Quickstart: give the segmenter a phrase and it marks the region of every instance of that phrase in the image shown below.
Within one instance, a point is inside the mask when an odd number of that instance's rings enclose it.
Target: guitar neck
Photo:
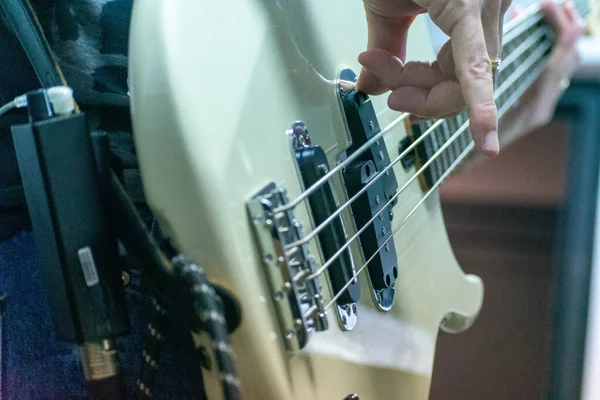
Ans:
[[[521,95],[528,89],[542,72],[554,44],[554,34],[543,20],[539,7],[533,5],[508,24],[503,37],[502,62],[496,84],[495,97],[498,110],[498,119],[502,117],[518,100]],[[436,121],[426,121],[413,126],[414,140],[423,135],[427,135],[416,149],[421,166],[428,166],[423,175],[423,183],[428,189],[439,185],[456,165],[458,160],[464,158],[465,154],[473,148],[467,111],[463,111],[455,117]],[[589,3],[584,0],[574,2],[578,11],[584,18],[589,12]]]

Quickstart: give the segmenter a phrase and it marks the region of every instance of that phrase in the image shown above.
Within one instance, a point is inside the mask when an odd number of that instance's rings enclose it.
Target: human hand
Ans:
[[[547,0],[541,2],[541,11],[546,21],[554,32],[556,38],[555,45],[549,56],[545,69],[542,73],[520,99],[517,106],[510,110],[503,118],[501,125],[502,129],[501,136],[508,136],[505,140],[513,140],[524,133],[548,124],[553,116],[556,105],[567,85],[565,84],[575,71],[579,62],[579,56],[576,46],[577,39],[583,34],[585,25],[571,1],[561,4]]]
[[[493,95],[491,60],[499,57],[501,49],[502,18],[511,0],[363,0],[367,14],[368,30],[368,50],[359,56],[359,61],[364,67],[358,79],[357,87],[368,94],[379,94],[392,89],[388,102],[390,108],[411,113],[419,117],[436,118],[446,118],[455,115],[467,106],[470,118],[470,128],[477,148],[486,155],[496,155],[499,150],[497,134],[497,111]],[[437,58],[433,63],[417,62],[404,63],[406,52],[406,39],[408,30],[416,15],[426,11],[434,23],[451,38],[439,51]]]

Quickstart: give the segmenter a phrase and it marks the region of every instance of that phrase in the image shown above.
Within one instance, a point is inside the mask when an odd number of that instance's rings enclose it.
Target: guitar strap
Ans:
[[[17,37],[29,60],[35,72],[42,87],[48,88],[54,86],[66,85],[66,81],[49,45],[42,28],[29,0],[1,0],[0,5],[5,18],[6,25]]]
[[[46,88],[54,86],[67,85],[65,77],[45,35],[36,13],[29,0],[0,0],[0,6],[6,26],[15,34],[32,66],[41,86]],[[133,202],[137,204],[145,204],[145,199],[141,179],[137,165],[117,165],[122,182]],[[24,203],[22,188],[12,188],[10,193],[2,193],[2,198],[10,202],[7,206],[13,206],[19,203]]]

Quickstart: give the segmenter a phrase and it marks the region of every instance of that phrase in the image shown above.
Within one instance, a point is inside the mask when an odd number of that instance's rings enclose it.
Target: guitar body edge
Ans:
[[[348,66],[358,73],[357,55],[364,49],[367,35],[361,2],[302,0],[258,0],[211,4],[195,1],[148,0],[135,2],[130,41],[130,83],[135,141],[148,201],[163,230],[179,248],[205,269],[210,279],[233,292],[243,308],[241,325],[231,336],[245,399],[269,400],[300,399],[336,400],[355,392],[362,399],[428,399],[437,335],[442,320],[446,331],[457,332],[469,326],[482,305],[483,285],[478,277],[465,275],[456,261],[448,241],[437,193],[429,197],[394,237],[399,268],[394,305],[389,312],[376,311],[365,274],[361,274],[362,297],[358,306],[358,325],[350,332],[342,331],[333,315],[328,312],[329,330],[312,333],[307,346],[296,354],[287,353],[245,203],[270,182],[286,190],[291,200],[303,191],[286,131],[296,119],[308,124],[312,141],[323,148],[332,167],[348,144],[348,135],[333,83],[341,69]],[[417,59],[432,59],[425,20],[417,17],[409,38],[408,54]],[[417,179],[399,197],[392,228],[396,227],[424,195]],[[407,135],[403,123],[384,137],[391,159],[398,156],[398,142]],[[380,125],[384,127],[399,115],[386,108],[386,97],[372,98]],[[205,372],[205,385],[210,399],[222,398],[214,369]],[[295,215],[309,232],[312,224],[306,204],[296,206]],[[412,177],[414,168],[405,171],[399,162],[394,169],[400,187]],[[206,336],[198,335],[197,344],[211,348]],[[313,254],[320,254],[313,242]],[[357,254],[358,267],[364,262]]]

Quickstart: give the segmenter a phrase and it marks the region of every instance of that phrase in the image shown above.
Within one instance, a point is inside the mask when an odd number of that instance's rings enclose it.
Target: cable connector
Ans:
[[[23,108],[27,106],[27,98],[26,94],[22,94],[24,95],[17,96],[13,101],[15,108]]]
[[[23,108],[27,106],[27,101],[26,94],[25,94],[18,96],[14,99],[11,101],[0,107],[0,116],[13,109],[18,108]]]
[[[73,96],[73,89],[67,86],[56,86],[45,90],[54,113],[60,116],[70,115],[75,109],[75,102]],[[10,102],[0,107],[0,116],[13,109],[24,108],[28,106],[27,94],[23,94],[16,97]]]
[[[71,114],[75,109],[75,104],[73,96],[73,89],[67,86],[58,86],[47,89],[47,92],[49,101],[52,105],[55,114],[62,116]]]

